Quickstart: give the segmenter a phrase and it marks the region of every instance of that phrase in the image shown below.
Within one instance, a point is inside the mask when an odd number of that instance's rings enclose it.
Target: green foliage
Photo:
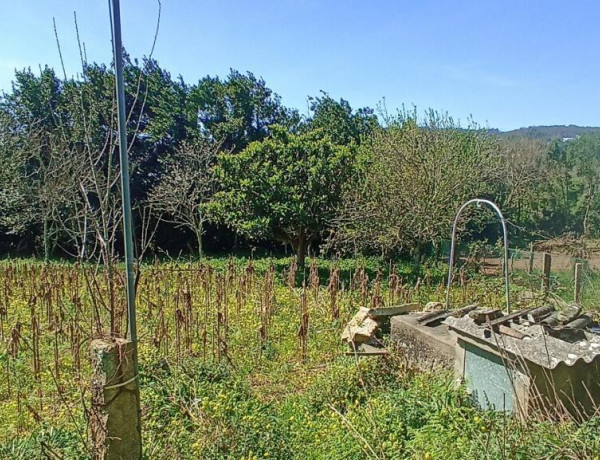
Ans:
[[[174,455],[180,458],[200,458],[222,459],[241,458],[253,451],[262,457],[267,454],[273,458],[283,458],[291,456],[292,452],[285,440],[284,429],[276,413],[270,405],[260,401],[253,395],[248,383],[231,369],[220,365],[199,364],[197,360],[188,360],[177,367],[161,372],[156,370],[145,375],[142,396],[150,409],[144,425],[148,435],[146,442],[150,447],[148,454],[151,458],[152,449],[160,449],[161,455]],[[176,430],[180,435],[173,439],[172,430]]]
[[[283,242],[291,243],[298,256],[299,262],[303,263],[308,244],[323,234],[336,214],[343,186],[353,172],[353,157],[351,148],[335,144],[318,130],[300,134],[292,134],[282,127],[272,127],[272,136],[261,142],[252,143],[243,151],[238,154],[224,153],[218,158],[217,173],[222,189],[215,197],[211,210],[213,215],[245,236],[258,239],[273,238]]]
[[[520,241],[568,232],[587,238],[597,237],[600,226],[600,196],[597,185],[600,168],[600,136],[595,128],[541,127],[502,133],[471,126],[464,130],[447,115],[430,111],[420,120],[416,112],[382,117],[383,127],[370,108],[353,109],[346,99],[335,100],[326,92],[309,99],[309,114],[302,118],[296,110],[286,108],[262,78],[232,69],[226,77],[206,76],[193,85],[174,77],[154,59],[135,60],[126,55],[124,70],[131,187],[138,239],[146,239],[160,219],[156,239],[141,246],[174,251],[196,247],[205,231],[207,243],[218,250],[252,246],[258,240],[270,249],[281,250],[280,242],[291,243],[298,254],[305,254],[311,242],[336,241],[344,251],[412,255],[417,263],[424,254],[430,254],[449,231],[449,220],[461,202],[478,194],[499,203]],[[77,78],[60,78],[53,69],[44,66],[38,74],[27,68],[16,72],[12,89],[0,97],[0,159],[5,167],[0,173],[0,230],[4,249],[43,253],[46,260],[57,253],[83,258],[97,257],[104,247],[115,257],[120,252],[114,236],[120,206],[116,138],[116,118],[113,71],[107,65],[84,62]],[[215,205],[215,218],[237,230],[239,239],[214,222],[204,226],[205,214],[191,226],[178,219],[167,219],[155,206],[150,214],[150,191],[169,183],[167,163],[184,164],[185,146],[207,143],[224,151],[225,159],[241,153],[241,157],[222,166],[222,198],[233,189],[240,193]],[[470,229],[490,237],[485,217]],[[173,239],[170,234],[181,225],[188,229]],[[268,181],[261,165],[274,174]],[[343,146],[350,151],[343,154],[334,146]],[[350,183],[342,192],[339,183]],[[324,158],[334,162],[326,168]]]
[[[571,213],[579,217],[581,224],[581,233],[585,236],[597,236],[600,222],[600,134],[582,136],[569,143],[566,148],[567,161],[571,166],[570,171],[573,177],[572,182],[578,192],[574,210]]]
[[[352,143],[360,143],[362,139],[371,134],[378,125],[377,117],[373,114],[373,110],[368,108],[362,108],[354,112],[347,100],[342,99],[338,102],[324,92],[321,97],[309,98],[310,104],[310,108],[313,113],[311,117],[306,124],[305,129],[320,129],[331,138],[334,143],[342,145],[349,145]]]
[[[551,126],[532,126],[525,128],[521,128],[505,132],[501,132],[498,130],[490,130],[502,137],[522,137],[524,138],[540,140],[545,142],[566,139],[573,139],[583,135],[592,134],[600,134],[600,128],[596,127],[589,127],[573,125],[555,125]]]
[[[84,460],[93,458],[83,447],[77,431],[84,425],[85,421],[81,419],[79,427],[72,427],[65,429],[61,428],[57,429],[50,426],[47,427],[43,426],[36,432],[28,436],[19,437],[5,442],[0,442],[0,458],[13,459],[54,458],[79,459]]]
[[[233,69],[225,80],[208,76],[200,80],[197,86],[191,88],[188,97],[189,101],[187,110],[197,117],[201,136],[221,142],[226,151],[241,151],[251,142],[262,140],[269,134],[270,126],[276,124],[291,126],[298,122],[298,116],[296,112],[285,108],[281,103],[280,98],[269,89],[262,78],[256,78],[250,71],[245,75]]]
[[[469,198],[484,195],[488,190],[488,182],[495,174],[498,164],[495,154],[496,146],[494,140],[477,129],[461,130],[449,116],[430,111],[421,123],[414,114],[406,114],[395,119],[388,120],[389,126],[377,130],[368,143],[362,145],[363,158],[358,182],[352,183],[346,188],[344,208],[338,219],[339,231],[338,239],[342,244],[367,249],[375,249],[389,254],[394,251],[409,250],[419,257],[427,245],[437,245],[443,239],[448,237],[455,214],[460,205]]]
[[[509,216],[518,224],[533,233],[554,236],[569,232],[589,238],[597,237],[600,220],[600,196],[597,184],[600,176],[600,134],[588,134],[566,141],[555,141],[548,145],[537,141],[518,139],[506,140],[502,142],[506,156],[504,160],[505,168],[496,190]]]

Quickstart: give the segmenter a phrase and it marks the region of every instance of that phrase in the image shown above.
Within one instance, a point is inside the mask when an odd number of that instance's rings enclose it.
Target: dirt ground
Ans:
[[[574,270],[575,263],[583,260],[581,259],[575,259],[570,254],[559,253],[555,254],[551,254],[551,271],[569,271]],[[483,273],[487,275],[500,274],[502,267],[502,258],[484,258]],[[511,270],[528,270],[529,266],[529,257],[512,259],[509,263]],[[587,268],[594,271],[600,271],[600,254],[595,254],[590,258],[584,260],[587,261]],[[533,270],[542,270],[543,253],[534,253]]]

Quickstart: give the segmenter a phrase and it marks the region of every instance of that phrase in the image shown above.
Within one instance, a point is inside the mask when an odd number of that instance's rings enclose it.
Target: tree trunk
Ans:
[[[420,270],[421,262],[423,255],[423,245],[419,242],[413,249],[413,270],[415,275],[417,276],[420,274]]]
[[[199,229],[196,229],[196,234],[198,249],[198,253],[199,259],[203,259],[203,246],[202,237],[203,231],[201,226]]]
[[[50,258],[50,245],[49,224],[48,219],[44,218],[43,229],[43,234],[44,256],[44,264],[48,265]]]
[[[304,267],[308,249],[309,241],[307,237],[301,234],[298,238],[293,241],[292,242],[293,247],[296,254],[296,260],[298,267]]]
[[[584,214],[583,223],[583,237],[589,237],[590,229],[589,221],[593,203],[595,196],[595,187],[590,186],[587,194],[586,207]]]

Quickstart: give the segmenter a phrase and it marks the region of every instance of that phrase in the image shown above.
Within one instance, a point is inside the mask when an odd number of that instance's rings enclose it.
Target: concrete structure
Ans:
[[[600,404],[600,336],[581,330],[574,333],[570,341],[550,335],[543,325],[512,324],[512,329],[527,335],[521,339],[492,331],[484,325],[476,325],[468,315],[460,318],[449,317],[445,323],[457,338],[456,360],[459,376],[464,379],[476,402],[480,407],[515,412],[523,416],[533,412],[557,418],[568,414],[578,420],[583,420],[595,413]]]
[[[139,410],[139,387],[133,359],[134,348],[132,343],[125,339],[117,338],[113,339],[94,339],[91,344],[91,360],[93,375],[91,384],[92,402],[90,417],[90,423],[93,445],[93,459],[111,460],[132,459],[141,458],[141,420]]]
[[[390,336],[395,346],[399,348],[409,364],[421,370],[429,371],[434,368],[439,367],[451,370],[455,369],[457,340],[455,335],[450,333],[447,326],[443,324],[428,326],[421,325],[418,320],[422,313],[413,313],[405,315],[391,317]]]
[[[437,368],[453,369],[460,379],[464,381],[471,393],[476,404],[483,408],[514,412],[523,416],[534,412],[554,418],[569,415],[580,421],[590,417],[600,406],[600,335],[583,330],[565,332],[567,336],[549,335],[550,329],[543,325],[513,322],[503,326],[503,333],[496,331],[487,324],[476,324],[470,315],[459,317],[448,316],[442,322],[436,321],[419,323],[424,313],[413,313],[391,318],[391,338],[409,364],[422,370]]]

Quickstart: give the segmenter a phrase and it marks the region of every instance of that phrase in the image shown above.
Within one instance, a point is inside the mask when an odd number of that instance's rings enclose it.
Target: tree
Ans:
[[[324,133],[330,136],[333,142],[337,144],[346,145],[353,143],[359,144],[364,136],[369,136],[378,125],[377,117],[373,114],[373,110],[369,108],[361,108],[354,112],[347,100],[340,99],[339,102],[335,100],[326,93],[322,91],[322,97],[309,97],[312,114],[305,126],[307,130],[316,129],[322,129]]]
[[[65,150],[68,129],[65,125],[66,114],[64,108],[63,85],[51,69],[45,68],[38,77],[29,70],[17,72],[12,94],[3,96],[0,106],[0,155],[5,168],[0,172],[1,206],[3,210],[1,221],[11,234],[23,236],[27,234],[37,237],[40,231],[45,263],[49,261],[50,255],[62,232],[59,222],[69,213],[73,196],[77,194],[73,179],[79,174],[73,169],[74,163]]]
[[[206,139],[215,140],[221,143],[225,150],[238,152],[244,149],[249,143],[261,140],[270,134],[269,126],[276,124],[291,126],[299,122],[298,112],[285,108],[281,103],[280,97],[267,87],[265,81],[261,78],[257,78],[251,73],[244,74],[232,69],[225,80],[208,76],[200,80],[199,84],[190,88],[186,106],[188,113],[188,118],[196,117],[200,135]]]
[[[548,157],[549,147],[548,143],[541,140],[522,137],[509,137],[499,141],[500,169],[498,188],[495,192],[497,201],[502,205],[503,212],[508,215],[518,224],[534,225],[537,211],[542,203],[542,190],[548,178],[549,166]]]
[[[319,130],[294,135],[281,127],[272,127],[272,135],[263,141],[252,143],[239,154],[228,153],[220,154],[216,171],[220,182],[221,191],[216,194],[211,210],[214,215],[240,233],[251,238],[272,238],[292,245],[297,256],[298,265],[303,265],[307,254],[308,246],[328,229],[340,203],[342,187],[352,173],[354,156],[348,147],[336,145]]]
[[[577,188],[579,192],[574,214],[579,215],[580,226],[581,232],[584,237],[594,236],[592,228],[597,229],[600,222],[600,135],[594,134],[588,134],[580,137],[568,143],[566,148],[567,158],[572,167],[570,168],[574,184]]]
[[[450,117],[429,111],[421,124],[415,114],[401,115],[387,127],[376,130],[370,142],[362,144],[358,179],[346,188],[344,196],[345,205],[337,219],[338,231],[336,238],[338,243],[360,249],[378,250],[387,253],[394,251],[408,251],[412,253],[417,267],[426,248],[448,238],[456,211],[465,200],[485,194],[488,181],[496,170],[495,141],[479,130],[460,130]]]
[[[597,185],[600,178],[600,134],[586,134],[571,140],[553,142],[549,149],[545,163],[544,171],[546,178],[531,192],[533,196],[533,203],[532,207],[536,212],[536,227],[550,235],[554,236],[569,232],[587,237],[593,237],[597,235],[597,229],[600,222],[600,190]]]
[[[215,184],[213,168],[219,145],[199,141],[193,144],[185,143],[176,151],[174,155],[164,160],[164,172],[162,178],[155,188],[150,192],[148,200],[150,205],[163,221],[172,223],[177,226],[187,228],[193,232],[196,238],[199,256],[203,257],[203,248],[202,239],[207,219],[206,208],[212,197],[215,190]]]

